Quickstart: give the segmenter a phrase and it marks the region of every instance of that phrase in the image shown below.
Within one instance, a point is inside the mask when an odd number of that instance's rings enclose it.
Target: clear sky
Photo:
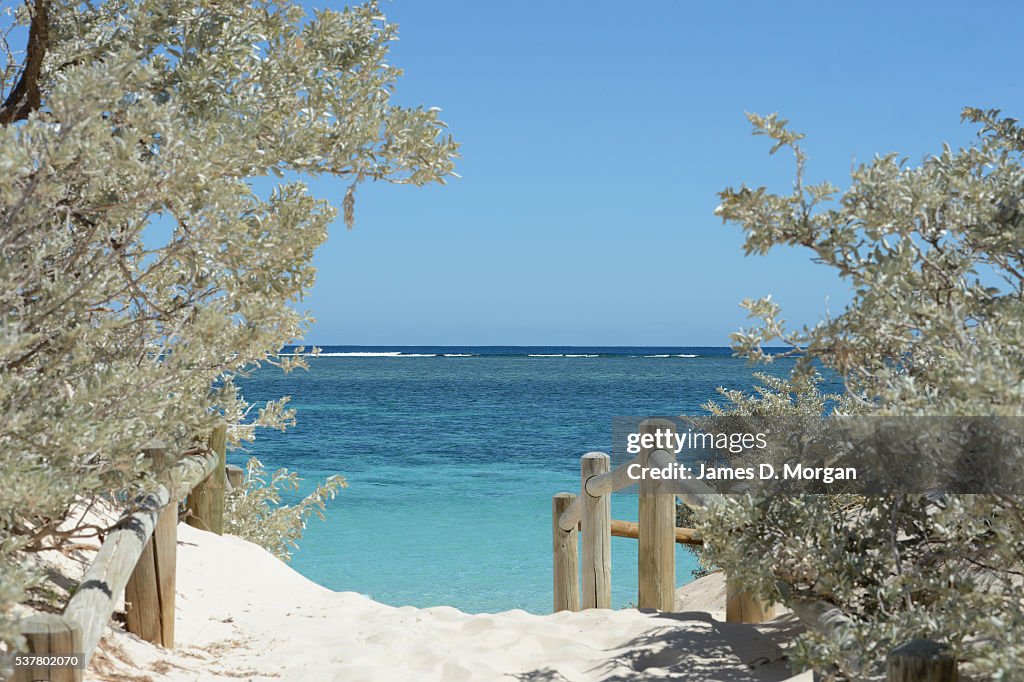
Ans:
[[[739,300],[772,293],[794,323],[815,322],[827,306],[838,312],[847,298],[844,284],[800,250],[778,250],[763,258],[742,256],[740,230],[713,217],[719,189],[744,182],[785,191],[793,176],[790,156],[768,157],[765,139],[752,137],[743,112],[780,113],[808,135],[809,177],[845,186],[852,161],[895,150],[915,160],[947,143],[968,144],[976,131],[958,123],[962,106],[995,107],[1024,118],[1019,32],[1024,18],[1024,3],[911,2],[682,2],[396,0],[382,2],[383,12],[401,28],[390,61],[406,70],[395,97],[401,104],[438,106],[463,147],[456,178],[446,187],[361,186],[353,232],[337,224],[317,257],[320,277],[305,305],[319,320],[305,340],[319,344],[408,345],[424,344],[727,345],[729,333],[746,322]],[[344,184],[321,179],[313,183],[314,193],[340,202]],[[306,5],[339,8],[344,3],[307,0]]]

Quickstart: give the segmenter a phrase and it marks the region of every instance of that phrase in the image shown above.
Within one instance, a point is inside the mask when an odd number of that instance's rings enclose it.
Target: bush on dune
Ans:
[[[946,149],[915,167],[890,154],[854,169],[850,188],[843,192],[828,183],[806,184],[801,138],[776,117],[750,116],[756,132],[797,156],[795,189],[785,195],[744,187],[722,191],[719,215],[745,229],[747,253],[763,254],[778,244],[810,249],[815,261],[835,269],[853,290],[852,300],[842,313],[804,330],[787,330],[778,305],[769,298],[743,303],[759,326],[733,334],[734,349],[752,360],[771,361],[763,346],[783,342],[800,357],[792,379],[767,385],[754,395],[726,391],[723,403],[709,406],[714,414],[786,416],[825,408],[809,379],[819,364],[837,373],[847,388],[836,413],[905,416],[1022,416],[1024,407],[1024,128],[996,112],[966,109],[963,118],[981,126],[979,140],[967,149]],[[840,637],[811,632],[802,638],[798,657],[819,669],[856,678],[877,677],[888,649],[915,638],[932,638],[952,645],[968,674],[985,678],[1018,679],[1024,677],[1024,601],[1020,587],[1024,560],[1024,499],[1017,495],[867,496],[848,506],[827,495],[753,495],[733,497],[700,515],[707,561],[720,565],[774,600],[819,599],[839,607],[851,620]]]
[[[314,515],[321,520],[325,519],[326,502],[334,498],[347,484],[343,477],[335,475],[328,478],[295,504],[282,504],[281,491],[298,491],[299,479],[296,473],[281,468],[269,473],[258,458],[252,456],[248,461],[243,485],[227,492],[225,496],[224,532],[240,537],[263,547],[284,561],[289,561],[310,517]]]
[[[0,651],[13,645],[16,626],[12,611],[30,583],[22,552],[61,546],[84,529],[58,529],[74,502],[117,494],[124,499],[153,480],[140,449],[157,441],[173,453],[186,451],[217,422],[228,421],[235,444],[253,439],[255,427],[285,428],[294,418],[282,403],[269,403],[254,416],[232,378],[264,363],[290,369],[304,365],[303,358],[278,355],[282,345],[302,336],[310,318],[294,309],[314,282],[313,251],[325,238],[336,209],[309,193],[299,177],[331,174],[347,185],[340,209],[351,227],[355,187],[365,179],[417,185],[441,181],[452,172],[457,145],[446,135],[436,109],[397,107],[390,98],[399,70],[385,62],[395,32],[373,4],[308,16],[296,1],[110,0],[86,3],[57,0],[34,0],[21,5],[2,29],[8,38],[27,35],[27,47],[0,71],[0,299],[0,489]],[[294,179],[257,192],[252,179],[286,175]]]

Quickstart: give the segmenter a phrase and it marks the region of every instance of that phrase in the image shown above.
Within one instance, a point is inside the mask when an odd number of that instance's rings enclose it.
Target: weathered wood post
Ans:
[[[32,655],[61,657],[77,654],[79,661],[84,665],[83,657],[82,630],[81,625],[69,618],[51,614],[40,614],[22,621],[20,629],[26,639],[28,653]],[[53,667],[35,666],[15,668],[13,682],[33,682],[39,680],[55,682],[81,682],[83,674],[82,667]]]
[[[611,494],[592,495],[587,488],[589,478],[610,472],[610,458],[606,453],[590,452],[581,457],[582,546],[581,585],[581,608],[611,608]]]
[[[955,682],[959,681],[957,663],[949,647],[929,640],[914,640],[891,651],[886,660],[887,670],[887,682]]]
[[[676,433],[676,423],[665,419],[647,419],[638,426],[642,438],[649,433],[654,440],[654,447],[644,447],[642,442],[639,462],[647,475],[639,483],[638,592],[638,607],[674,611],[675,604],[675,495],[664,491],[660,481],[651,478],[649,469],[658,463],[650,461],[656,452],[661,454],[663,460],[674,462],[675,458],[674,444],[668,441],[668,435]],[[660,446],[657,438],[660,434]]]
[[[209,476],[198,484],[188,496],[187,504],[188,514],[185,522],[194,527],[223,535],[224,492],[225,488],[226,425],[221,425],[214,428],[209,439],[209,447],[217,454],[218,462]]]
[[[577,534],[576,522],[568,532],[562,529],[559,522],[561,516],[572,504],[576,497],[573,493],[564,492],[554,495],[552,502],[553,554],[553,611],[578,611],[580,606],[579,589]]]
[[[726,621],[734,623],[757,624],[771,620],[774,616],[774,607],[744,588],[741,583],[726,575]]]
[[[159,515],[152,535],[146,545],[125,587],[126,624],[127,630],[147,641],[169,648],[174,647],[174,635],[176,580],[177,514],[177,494],[172,490],[169,501]],[[146,451],[155,472],[161,472],[172,464],[162,449],[152,449]]]
[[[226,478],[228,485],[228,489],[232,490],[240,488],[244,486],[245,473],[244,469],[240,466],[228,464],[225,468]]]
[[[64,616],[81,626],[81,650],[85,666],[93,654],[114,610],[116,603],[125,590],[130,577],[157,525],[160,515],[177,496],[177,491],[191,490],[196,483],[209,475],[216,465],[217,457],[213,452],[204,452],[179,460],[167,474],[167,478],[151,492],[138,496],[106,536],[92,563],[86,571],[64,609]]]

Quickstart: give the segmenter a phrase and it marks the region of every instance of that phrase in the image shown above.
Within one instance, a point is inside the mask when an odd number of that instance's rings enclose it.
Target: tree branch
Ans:
[[[49,0],[35,0],[30,27],[25,65],[18,82],[0,107],[0,125],[8,125],[17,121],[26,119],[30,113],[39,109],[41,105],[39,82],[42,66],[49,40],[49,25],[48,18]]]

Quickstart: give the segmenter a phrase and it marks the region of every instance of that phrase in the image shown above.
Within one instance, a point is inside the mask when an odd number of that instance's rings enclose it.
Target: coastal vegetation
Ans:
[[[257,428],[286,428],[295,420],[284,399],[251,406],[233,379],[259,365],[275,365],[286,371],[305,365],[301,355],[278,355],[283,345],[301,337],[311,318],[295,309],[314,282],[313,254],[338,212],[352,228],[356,187],[365,180],[417,185],[443,181],[452,172],[457,149],[436,109],[400,106],[391,99],[400,70],[386,61],[396,31],[374,3],[309,16],[297,1],[106,0],[92,3],[34,0],[5,9],[0,76],[0,377],[0,487],[0,653],[18,644],[16,605],[42,593],[33,554],[107,533],[105,522],[77,522],[68,513],[101,500],[129,501],[156,478],[141,449],[159,443],[169,454],[192,451],[216,424],[228,423],[230,445],[252,442]],[[329,175],[344,183],[339,207],[310,195],[302,178]],[[262,540],[281,555],[296,537],[297,519],[270,516],[275,537]],[[279,479],[272,479],[264,493],[235,507],[259,515]],[[299,517],[316,510],[322,495],[299,507]],[[341,484],[336,478],[320,491],[327,496]]]
[[[302,338],[312,318],[297,309],[315,280],[312,258],[336,217],[353,227],[357,186],[366,180],[415,185],[442,183],[452,174],[458,149],[435,108],[398,106],[392,98],[401,71],[386,61],[396,31],[374,3],[308,15],[299,2],[286,0],[98,0],[28,0],[11,9],[0,30],[0,357],[0,654],[19,648],[19,606],[44,607],[63,596],[49,589],[36,556],[46,550],[68,551],[111,532],[112,518],[80,511],[128,505],[160,475],[142,452],[155,445],[176,454],[203,451],[208,433],[226,423],[229,444],[240,451],[255,441],[259,429],[287,429],[297,418],[286,397],[259,405],[248,402],[235,381],[260,367],[304,369],[304,347],[283,355],[283,346]],[[892,153],[854,168],[848,189],[808,180],[802,137],[777,116],[749,116],[755,131],[797,160],[792,192],[744,187],[723,190],[718,215],[744,229],[747,254],[763,254],[778,246],[807,249],[815,262],[833,269],[854,293],[848,307],[814,326],[791,330],[771,297],[743,302],[757,325],[732,335],[735,351],[757,363],[779,360],[767,347],[784,343],[797,364],[789,379],[762,374],[754,393],[725,389],[706,409],[712,416],[816,417],[824,413],[888,417],[973,416],[1022,417],[1024,392],[1024,127],[994,111],[965,109],[963,119],[979,127],[978,142],[965,149],[946,148],[916,165]],[[833,608],[833,627],[801,635],[796,660],[836,678],[875,679],[887,651],[912,639],[927,638],[951,645],[966,675],[989,679],[1024,679],[1024,498],[1016,494],[764,495],[756,490],[695,509],[679,508],[676,525],[700,528],[700,574],[716,566],[765,599],[789,604],[811,600]],[[282,492],[295,492],[298,478],[283,468],[269,473],[254,456],[243,484],[225,494],[225,529],[288,560],[305,526],[346,484],[332,476],[295,504],[282,507]],[[335,204],[311,195],[304,178],[330,175],[343,185]],[[820,391],[822,370],[842,379],[843,393]],[[351,594],[334,603],[359,606]]]
[[[314,516],[323,521],[327,502],[335,497],[347,484],[343,477],[336,475],[328,478],[295,504],[282,504],[281,492],[293,492],[299,489],[299,474],[282,468],[269,472],[258,458],[252,457],[248,460],[243,484],[225,493],[224,532],[240,537],[263,547],[284,561],[290,560],[310,517]]]
[[[799,359],[790,381],[764,377],[756,392],[723,391],[723,401],[707,405],[711,414],[784,418],[826,412],[902,417],[954,415],[1020,417],[1024,407],[1024,128],[998,111],[964,110],[963,119],[980,127],[978,142],[964,149],[945,149],[915,165],[892,153],[856,167],[845,192],[827,182],[809,183],[800,135],[778,116],[749,116],[756,133],[772,140],[771,153],[788,149],[797,160],[793,191],[780,194],[745,186],[723,190],[718,215],[745,230],[747,254],[761,254],[782,245],[807,249],[815,261],[834,269],[854,292],[849,306],[812,327],[787,329],[780,307],[769,297],[742,303],[759,324],[733,334],[734,350],[756,362],[776,360],[764,347],[784,342]],[[810,631],[800,639],[799,660],[831,674],[859,679],[880,676],[887,651],[911,639],[929,638],[951,646],[965,673],[988,679],[1020,679],[1024,674],[1024,609],[1020,578],[1024,563],[1024,499],[1012,489],[1005,494],[941,494],[848,496],[751,494],[730,497],[704,510],[693,510],[705,540],[701,561],[719,566],[768,599],[788,604],[804,598],[832,606],[837,618],[828,632]],[[846,386],[843,395],[820,394],[814,376],[820,367],[837,374]]]

